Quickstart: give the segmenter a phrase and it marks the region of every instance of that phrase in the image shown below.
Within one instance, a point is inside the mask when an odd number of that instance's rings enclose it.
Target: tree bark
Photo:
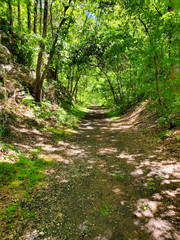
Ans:
[[[52,37],[54,39],[53,24],[53,19],[52,12],[52,8],[53,0],[50,5],[50,21],[51,25]]]
[[[118,105],[119,101],[116,93],[114,87],[113,87],[108,75],[107,74],[106,72],[102,71],[102,68],[101,70],[104,74],[105,75],[110,87],[111,91],[112,92],[115,103]]]
[[[28,31],[30,34],[31,30],[31,0],[28,0],[27,5],[27,11],[28,25]]]
[[[41,102],[41,98],[42,86],[43,82],[41,82],[41,70],[43,54],[45,49],[45,46],[43,42],[40,42],[40,51],[38,55],[38,57],[36,69],[36,77],[35,94],[35,101],[37,102]],[[44,10],[43,25],[43,36],[41,37],[45,38],[47,34],[47,26],[48,10],[48,0],[45,0],[44,6]]]
[[[161,107],[162,105],[161,96],[159,88],[159,82],[158,81],[159,73],[157,65],[157,58],[158,57],[154,56],[155,71],[156,84],[156,88],[158,96],[158,100]]]
[[[40,0],[40,13],[39,26],[39,30],[41,36],[42,28],[42,0]]]
[[[13,15],[12,4],[11,0],[8,0],[9,12],[9,19],[10,29],[13,25]]]
[[[119,98],[122,102],[122,98],[121,87],[122,87],[120,81],[121,77],[118,71],[117,75],[117,79],[118,89],[119,94]]]
[[[20,32],[21,30],[21,13],[20,0],[17,1],[18,7],[18,26]]]
[[[54,54],[55,52],[56,45],[58,40],[60,30],[66,20],[65,16],[67,11],[69,8],[72,0],[69,0],[69,1],[68,5],[64,7],[63,19],[61,21],[57,30],[54,41],[51,48],[49,56],[48,61],[42,74],[41,76],[41,70],[42,58],[40,55],[40,59],[38,56],[39,62],[37,65],[36,72],[36,81],[35,96],[35,100],[36,102],[40,102],[41,100],[41,93],[43,82],[45,78],[50,65]],[[45,22],[45,16],[47,15],[46,11],[44,14],[44,22],[45,24],[43,30],[43,38],[44,36],[44,35],[47,31],[47,18]],[[45,48],[41,47],[40,53],[39,54],[43,53]],[[48,3],[48,1],[46,0],[44,1]],[[45,10],[45,8],[44,7],[44,12]]]
[[[173,22],[170,23],[171,27],[171,32],[169,34],[169,58],[172,58],[171,49],[173,36],[173,32],[172,32],[175,26],[171,23]],[[173,59],[171,59],[171,79],[173,82],[174,78],[174,71],[175,69]],[[172,12],[174,11],[174,7],[173,9],[172,5],[171,0],[170,1],[171,6],[170,4],[168,7],[168,12]]]
[[[77,95],[77,89],[78,85],[81,75],[77,77],[79,78],[76,79],[76,82],[74,88],[72,92],[72,96],[74,96],[76,92]]]
[[[34,29],[33,30],[36,35],[37,33],[37,12],[38,0],[35,0],[34,3]]]

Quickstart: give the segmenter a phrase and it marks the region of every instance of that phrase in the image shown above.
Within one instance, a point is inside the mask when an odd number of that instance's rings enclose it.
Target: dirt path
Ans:
[[[58,161],[58,165],[47,172],[49,179],[49,185],[40,190],[34,191],[31,200],[27,203],[22,203],[22,208],[35,214],[35,218],[24,224],[23,234],[21,229],[13,239],[22,239],[31,240],[35,239],[54,240],[79,240],[83,239],[92,240],[139,240],[154,239],[158,240],[165,239],[180,239],[180,235],[178,235],[178,211],[177,206],[178,182],[178,162],[172,155],[162,151],[161,147],[148,142],[148,138],[146,134],[148,130],[148,125],[141,126],[139,121],[142,108],[119,119],[113,120],[107,118],[105,111],[94,105],[80,126],[79,131],[70,141],[64,142],[59,142],[57,146],[49,148],[49,157]]]

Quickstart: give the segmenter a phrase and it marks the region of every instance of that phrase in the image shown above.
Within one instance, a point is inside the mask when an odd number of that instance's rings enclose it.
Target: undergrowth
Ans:
[[[32,151],[26,154],[20,152],[17,148],[12,145],[7,144],[0,140],[0,148],[2,155],[0,159],[0,187],[1,191],[9,190],[13,192],[19,193],[19,196],[27,197],[31,191],[34,187],[44,183],[45,175],[45,169],[55,164],[55,162],[51,161],[47,161],[39,155],[41,151],[41,146],[36,146],[32,148]],[[5,220],[16,217],[23,214],[23,215],[30,216],[30,213],[23,212],[20,205],[20,200],[15,202],[11,203],[4,208],[0,211],[3,218]]]
[[[15,219],[19,219],[22,217],[33,217],[33,214],[29,212],[25,212],[21,207],[21,199],[24,198],[30,199],[32,189],[41,187],[41,185],[46,185],[45,170],[55,164],[55,161],[47,161],[43,158],[40,155],[42,148],[41,146],[32,147],[31,151],[27,153],[21,153],[15,146],[8,144],[4,140],[0,142],[0,189],[5,195],[8,191],[8,199],[13,199],[7,202],[3,202],[3,206],[0,211],[0,220],[3,221],[10,222],[10,226]],[[17,108],[16,104],[11,103],[11,107],[6,107],[6,113],[1,112],[0,119],[0,137],[7,137],[10,132],[9,123],[8,124],[9,119],[12,126],[14,121],[22,121],[28,127],[33,127],[39,130],[45,130],[52,133],[53,140],[59,140],[70,135],[74,129],[78,128],[79,122],[86,113],[87,109],[78,106],[74,104],[70,105],[63,102],[61,106],[46,101],[42,101],[41,103],[35,103],[31,95],[27,94],[23,100],[23,105],[18,105],[20,108]],[[29,111],[29,116],[34,116],[33,118],[25,116],[20,111],[21,107],[27,112]],[[26,109],[22,106],[26,105]],[[17,196],[10,196],[14,194]]]
[[[42,119],[46,121],[49,121],[50,127],[46,130],[50,130],[50,132],[55,132],[53,131],[51,125],[55,129],[56,129],[61,126],[64,126],[71,129],[74,129],[78,127],[79,122],[82,118],[87,112],[87,109],[84,108],[74,104],[70,104],[63,102],[62,101],[61,106],[53,104],[48,101],[43,101],[40,103],[35,103],[32,96],[31,95],[27,95],[23,100],[26,106],[27,106],[32,109],[37,119]],[[57,130],[61,132],[60,134],[62,135],[62,130]]]
[[[45,161],[45,159],[40,157],[39,154],[41,151],[41,147],[33,147],[32,151],[28,154],[22,153],[16,148],[11,145],[5,143],[1,141],[0,142],[1,151],[5,156],[1,159],[0,166],[0,177],[1,181],[0,184],[0,188],[4,187],[8,187],[12,186],[28,190],[30,189],[42,179],[43,179],[45,175],[44,176],[43,170],[47,167],[55,163],[51,161]]]

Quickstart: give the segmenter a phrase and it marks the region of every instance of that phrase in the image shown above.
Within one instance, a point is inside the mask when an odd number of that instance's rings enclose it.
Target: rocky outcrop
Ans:
[[[7,92],[7,94],[9,98],[12,97],[15,91],[14,83],[12,81],[8,80],[5,81],[5,85]]]
[[[2,64],[7,63],[8,58],[10,54],[10,52],[5,46],[0,43],[0,63]]]
[[[0,43],[0,82],[4,83],[3,82],[3,81],[5,74],[5,69],[3,65],[4,64],[8,62],[8,59],[10,55],[10,51],[6,48],[8,47],[6,47]],[[1,38],[0,36],[0,40],[1,42]]]
[[[0,99],[4,99],[6,95],[6,91],[5,87],[0,87]]]
[[[0,64],[0,82],[4,82],[3,81],[5,74],[5,70],[3,66],[3,65]]]

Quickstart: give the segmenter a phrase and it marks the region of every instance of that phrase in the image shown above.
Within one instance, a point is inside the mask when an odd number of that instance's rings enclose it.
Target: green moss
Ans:
[[[7,155],[6,159],[10,159],[12,158],[16,159],[15,163],[9,162],[8,161],[4,162],[0,162],[0,178],[1,180],[0,187],[2,187],[10,185],[15,187],[20,186],[26,189],[31,188],[36,184],[43,179],[45,175],[44,172],[45,168],[55,163],[51,161],[51,162],[39,157],[39,154],[41,150],[41,147],[39,146],[30,153],[28,154],[21,154],[17,149],[12,146],[5,144],[4,145],[4,150],[8,148],[14,151],[14,156],[12,152],[11,155]]]

